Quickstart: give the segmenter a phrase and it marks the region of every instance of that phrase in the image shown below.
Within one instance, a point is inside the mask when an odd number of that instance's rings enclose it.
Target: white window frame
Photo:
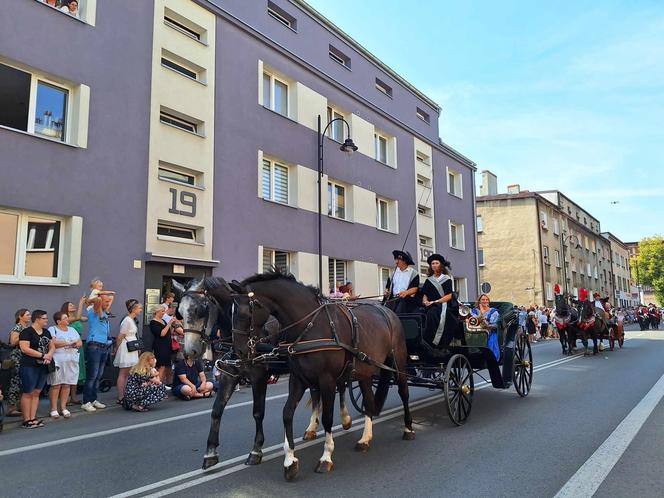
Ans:
[[[374,132],[374,159],[382,164],[389,165],[389,148],[390,142],[389,138],[385,135],[379,132]],[[385,144],[385,160],[383,161],[379,156],[379,152],[380,148],[379,145],[381,140],[384,140]]]
[[[349,189],[346,185],[336,182],[332,180],[328,180],[328,212],[328,216],[338,219],[344,220],[348,220],[348,196],[347,194]],[[344,217],[340,217],[335,214],[339,208],[337,204],[337,197],[335,193],[337,187],[343,188],[344,208]],[[331,186],[332,193],[330,197],[330,187]]]
[[[453,289],[458,295],[458,300],[461,302],[468,302],[468,280],[464,276],[460,278],[454,278],[453,283]]]
[[[270,266],[276,267],[276,258],[278,253],[286,256],[286,273],[290,272],[291,262],[291,252],[270,248],[263,247],[263,256],[261,262],[262,267],[260,272],[266,272],[269,268],[265,268],[265,257],[267,252],[271,253],[270,258]]]
[[[561,268],[561,258],[560,251],[558,250],[554,250],[554,254],[555,264],[557,268]]]
[[[483,231],[483,226],[482,217],[481,215],[477,215],[476,218],[476,227],[477,233],[482,233]]]
[[[425,188],[431,188],[431,179],[419,174],[417,176],[417,184],[422,187]]]
[[[347,137],[347,133],[346,126],[344,123],[346,119],[346,114],[341,111],[337,108],[331,105],[327,105],[327,122],[330,123],[334,119],[340,118],[344,120],[344,121],[336,121],[329,126],[327,134],[329,138],[339,143],[343,143]],[[335,125],[339,125],[341,128],[341,137],[336,136],[338,132],[335,132]]]
[[[547,214],[544,210],[540,210],[540,226],[541,226],[543,230],[548,230],[548,218]]]
[[[586,274],[590,277],[592,275],[591,270],[591,264],[589,263],[587,263],[586,270],[587,270]]]
[[[448,167],[446,169],[446,176],[447,190],[448,194],[449,194],[463,200],[463,178],[461,173]],[[451,187],[450,180],[450,176],[454,177],[453,178],[453,183]]]
[[[429,167],[431,166],[431,159],[429,155],[424,153],[424,152],[417,150],[416,153],[416,159],[418,162],[423,164]]]
[[[543,258],[544,262],[546,265],[550,265],[550,260],[549,247],[547,246],[543,246]]]
[[[546,288],[546,297],[547,301],[552,301],[554,298],[552,285],[550,282],[546,282],[545,286]]]
[[[60,216],[8,209],[0,209],[0,213],[12,215],[18,217],[15,243],[16,250],[12,275],[0,275],[0,282],[5,283],[33,283],[56,284],[63,282],[63,262],[66,256],[65,249],[68,243],[65,239],[66,232],[65,227],[67,219]],[[48,220],[60,223],[58,238],[59,243],[58,252],[58,264],[56,277],[49,277],[29,276],[25,275],[28,247],[28,225],[31,220]],[[45,252],[49,249],[32,249],[33,252]],[[54,237],[52,235],[51,240],[51,244]]]
[[[336,286],[337,281],[337,275],[338,265],[343,265],[343,274],[342,285],[345,285],[348,280],[348,260],[344,260],[335,258],[328,258],[328,285],[330,290]],[[333,272],[331,275],[329,271],[332,264],[333,268]]]
[[[484,267],[485,265],[484,249],[478,249],[478,266],[480,267]]]
[[[391,231],[390,214],[390,202],[386,199],[380,197],[376,197],[376,225],[377,229],[384,231]],[[385,218],[381,215],[381,211],[380,207],[383,203],[385,207]],[[385,226],[383,227],[383,222]]]
[[[182,34],[187,37],[204,45],[207,45],[207,30],[176,12],[166,7],[164,10],[164,24],[170,28]]]
[[[448,228],[449,246],[454,249],[465,251],[465,228],[463,224],[452,222],[450,219],[448,222]],[[455,247],[452,243],[452,227],[455,227],[457,230],[457,234],[456,238],[457,240],[457,244]],[[459,238],[458,230],[459,228],[462,236]],[[460,238],[461,245],[458,244]]]
[[[0,64],[4,65],[12,69],[26,73],[30,75],[28,112],[26,130],[11,127],[4,125],[0,125],[0,127],[17,131],[21,133],[27,133],[37,137],[59,143],[71,144],[72,121],[76,121],[72,115],[73,107],[72,103],[73,99],[74,90],[73,86],[54,81],[44,76],[38,72],[11,64],[1,59]],[[65,110],[64,139],[62,140],[35,132],[35,125],[37,101],[37,94],[38,86],[40,82],[45,84],[67,92]]]
[[[559,235],[560,233],[559,220],[556,218],[554,218],[553,221],[553,232],[555,235]]]
[[[185,119],[175,115],[167,110],[162,109],[160,110],[159,119],[160,123],[194,135],[203,136],[200,132],[200,124],[192,120]]]
[[[291,172],[289,166],[279,161],[264,157],[261,166],[261,195],[263,199],[280,204],[289,205],[291,196],[290,188]],[[286,172],[286,200],[284,201],[275,198],[275,170],[278,168],[283,168]],[[269,166],[270,171],[269,184],[269,197],[265,198],[264,183],[265,166]]]
[[[204,245],[202,238],[201,228],[192,226],[184,225],[166,220],[160,219],[157,222],[157,226],[155,232],[157,239],[167,241],[186,244],[197,245]],[[192,239],[160,234],[158,233],[160,227],[169,228],[185,231],[189,231],[193,235]]]
[[[378,267],[378,281],[379,289],[377,294],[382,295],[383,291],[387,288],[387,283],[391,276],[393,269],[388,267]],[[383,278],[386,273],[387,278]]]
[[[269,97],[270,101],[266,104],[263,100],[263,106],[272,111],[285,117],[290,118],[291,92],[291,85],[284,79],[275,75],[271,72],[265,69],[263,71],[262,84],[265,85],[265,76],[269,76]],[[286,86],[286,112],[285,114],[276,110],[275,93],[275,82],[278,82]],[[265,90],[263,87],[263,97],[265,94]]]

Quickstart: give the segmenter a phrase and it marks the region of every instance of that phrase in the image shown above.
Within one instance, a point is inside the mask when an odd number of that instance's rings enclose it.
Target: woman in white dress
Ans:
[[[61,412],[66,419],[72,415],[66,407],[71,388],[75,389],[78,382],[79,372],[79,353],[78,349],[82,344],[80,336],[76,330],[69,326],[69,317],[67,313],[57,312],[54,315],[55,326],[48,328],[56,349],[53,356],[56,370],[48,375],[48,382],[51,386],[49,393],[50,403],[50,416],[56,419],[60,417],[57,406],[59,399]]]
[[[116,339],[117,350],[114,361],[114,366],[119,367],[119,373],[117,381],[118,397],[117,403],[121,405],[125,395],[125,390],[130,369],[139,362],[139,350],[129,351],[127,347],[127,342],[138,340],[138,328],[136,322],[136,318],[140,315],[143,310],[142,306],[136,299],[130,299],[126,303],[128,314],[122,321],[120,327],[120,331]]]

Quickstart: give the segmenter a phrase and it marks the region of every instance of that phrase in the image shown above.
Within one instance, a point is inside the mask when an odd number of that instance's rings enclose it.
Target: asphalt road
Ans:
[[[449,421],[438,391],[411,388],[411,404],[414,410],[416,441],[402,441],[402,413],[395,389],[374,428],[372,446],[366,455],[352,450],[361,433],[363,420],[355,414],[354,428],[335,434],[334,471],[324,476],[312,472],[322,453],[322,440],[296,444],[296,454],[300,461],[300,473],[295,482],[284,482],[281,416],[287,385],[282,381],[268,390],[264,463],[253,468],[242,465],[253,443],[254,423],[251,414],[251,391],[246,388],[234,395],[222,421],[220,464],[207,471],[200,470],[209,426],[210,399],[187,402],[169,400],[148,413],[126,412],[114,406],[93,414],[78,413],[70,420],[48,421],[44,429],[24,430],[13,424],[0,435],[0,495],[7,496],[9,488],[15,496],[265,496],[457,496],[470,497],[529,496],[544,497],[561,496],[662,497],[664,488],[664,431],[660,428],[664,413],[664,331],[642,332],[630,330],[624,349],[591,357],[562,357],[558,341],[534,344],[535,378],[531,395],[521,400],[513,389],[498,392],[477,378],[472,414],[466,425],[458,428]],[[296,432],[302,434],[309,416],[303,402],[296,415]]]

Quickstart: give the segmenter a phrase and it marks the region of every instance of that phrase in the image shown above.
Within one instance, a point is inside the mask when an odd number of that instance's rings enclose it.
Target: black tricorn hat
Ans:
[[[407,265],[413,265],[415,264],[409,252],[400,250],[393,250],[392,253],[395,260],[400,259],[404,261]]]
[[[432,265],[430,264],[434,261],[439,261],[442,265],[446,267],[450,267],[450,262],[446,260],[443,256],[437,253],[434,253],[427,258],[427,264]]]

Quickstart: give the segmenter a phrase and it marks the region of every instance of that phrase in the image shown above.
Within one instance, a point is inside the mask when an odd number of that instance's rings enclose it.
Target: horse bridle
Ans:
[[[202,342],[207,346],[210,342],[209,338],[207,334],[207,328],[209,317],[209,306],[203,322],[202,328],[200,329],[183,328],[184,333],[192,333],[196,334],[200,336]],[[206,291],[202,290],[197,291],[185,291],[181,296],[201,296],[205,298],[209,302],[211,298]]]

